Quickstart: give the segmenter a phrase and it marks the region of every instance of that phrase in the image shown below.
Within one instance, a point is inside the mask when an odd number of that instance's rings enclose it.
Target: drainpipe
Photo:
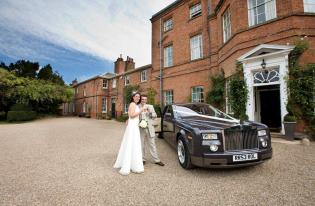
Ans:
[[[160,73],[159,77],[160,81],[160,106],[163,111],[164,102],[163,95],[163,67],[162,48],[162,40],[163,36],[162,25],[162,20],[160,17],[160,39],[159,43],[160,49]]]

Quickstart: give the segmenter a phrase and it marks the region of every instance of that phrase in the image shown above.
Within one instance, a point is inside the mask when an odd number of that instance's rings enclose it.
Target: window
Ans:
[[[86,90],[84,88],[83,92],[83,96],[86,96]]]
[[[164,67],[168,67],[173,66],[173,46],[172,45],[165,48],[164,49]]]
[[[164,22],[164,30],[163,28],[164,32],[171,30],[173,27],[173,23],[172,18],[169,19]]]
[[[194,6],[190,7],[190,19],[195,17],[201,15],[201,3],[197,3],[199,4],[195,4]]]
[[[190,40],[191,59],[192,60],[198,59],[203,57],[202,49],[203,51],[202,46],[202,35],[197,35],[193,37]]]
[[[173,90],[166,90],[168,91],[164,91],[164,104],[167,105],[174,103],[173,102]]]
[[[257,24],[262,23],[271,19],[276,18],[276,0],[248,0],[248,10],[249,22],[249,26],[252,26]]]
[[[108,80],[107,79],[103,79],[103,88],[107,89],[108,87]]]
[[[142,70],[144,71],[141,71],[140,77],[141,81],[142,82],[147,81],[147,70]]]
[[[106,113],[107,111],[107,100],[104,96],[102,99],[102,113]]]
[[[116,88],[116,79],[113,79],[112,82],[112,88]]]
[[[315,0],[304,0],[304,12],[310,12],[315,13]]]
[[[192,90],[192,102],[204,102],[204,96],[203,92],[204,90],[202,86],[197,86],[199,87],[193,87]]]
[[[129,85],[130,82],[130,78],[127,74],[124,78],[124,85]]]
[[[223,25],[223,42],[226,42],[231,36],[231,17],[229,9],[227,9],[223,15],[222,17]]]
[[[124,104],[124,113],[128,113],[128,104]]]
[[[85,101],[83,104],[82,111],[84,113],[86,113],[87,109],[86,110],[87,105]]]

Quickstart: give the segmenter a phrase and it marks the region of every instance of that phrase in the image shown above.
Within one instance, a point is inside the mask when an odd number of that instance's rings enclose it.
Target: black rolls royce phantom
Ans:
[[[207,104],[201,103],[191,103],[187,104],[179,104],[169,105],[164,108],[161,121],[161,135],[169,144],[177,150],[178,159],[181,166],[186,169],[192,168],[193,166],[218,168],[233,167],[241,167],[259,164],[272,157],[272,152],[270,131],[266,125],[260,123],[249,121],[240,122],[240,120],[234,118]]]

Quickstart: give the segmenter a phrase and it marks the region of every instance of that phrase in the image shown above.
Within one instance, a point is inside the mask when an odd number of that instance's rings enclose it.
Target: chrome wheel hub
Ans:
[[[182,141],[180,140],[179,139],[177,147],[178,157],[181,164],[183,164],[185,161],[185,149]]]

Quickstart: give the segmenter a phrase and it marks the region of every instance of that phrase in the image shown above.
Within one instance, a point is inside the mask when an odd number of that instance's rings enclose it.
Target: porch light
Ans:
[[[261,65],[262,69],[266,69],[266,64],[264,59],[262,59],[262,61]]]

